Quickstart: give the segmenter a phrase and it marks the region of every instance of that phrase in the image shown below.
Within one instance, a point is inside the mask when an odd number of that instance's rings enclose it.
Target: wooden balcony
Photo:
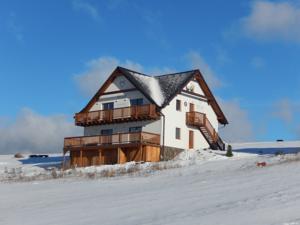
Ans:
[[[120,145],[124,146],[134,144],[142,144],[147,145],[147,144],[160,146],[160,135],[146,132],[133,132],[131,133],[119,133],[110,135],[88,136],[72,137],[68,137],[64,139],[64,150],[67,151],[73,148],[92,147],[115,147]]]
[[[75,124],[78,126],[88,126],[104,124],[110,123],[123,122],[131,121],[146,120],[156,119],[160,118],[156,111],[156,106],[153,104],[146,104],[148,105],[130,106],[131,107],[118,108],[110,110],[105,110],[93,111],[85,113],[79,113],[75,114]]]
[[[216,149],[225,150],[225,145],[220,137],[208,119],[206,115],[206,114],[198,112],[192,111],[194,112],[187,112],[186,115],[186,124],[190,126],[194,126],[198,127],[201,132],[210,145],[212,149]]]

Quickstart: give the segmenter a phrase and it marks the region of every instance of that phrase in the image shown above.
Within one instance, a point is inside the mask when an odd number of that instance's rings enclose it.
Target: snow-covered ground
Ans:
[[[250,143],[246,144],[232,144],[235,150],[233,158],[224,157],[224,152],[200,151],[191,151],[183,153],[174,161],[163,164],[157,167],[150,164],[141,164],[140,170],[136,174],[88,179],[75,176],[66,176],[60,179],[36,180],[28,182],[0,182],[0,224],[11,225],[46,225],[61,224],[65,225],[98,224],[112,224],[133,225],[148,224],[183,225],[191,224],[254,225],[295,225],[300,224],[300,155],[294,153],[298,151],[300,144],[282,143]],[[37,163],[29,164],[30,160],[20,162],[10,156],[0,156],[0,174],[7,174],[8,170],[18,167],[29,171],[36,170],[41,173],[45,173],[45,166]],[[77,172],[84,173],[101,172],[100,167],[92,167],[84,169],[78,169]],[[130,163],[122,166],[106,166],[101,168],[111,169],[130,168],[136,164]],[[267,162],[267,167],[257,167],[256,162]],[[274,153],[290,152],[294,154],[282,155],[274,156]],[[154,168],[173,168],[164,170]]]

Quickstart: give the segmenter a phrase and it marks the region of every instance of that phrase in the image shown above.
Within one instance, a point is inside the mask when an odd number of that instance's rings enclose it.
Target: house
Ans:
[[[207,148],[224,150],[225,146],[218,133],[219,124],[225,125],[229,123],[199,70],[195,70],[158,76],[150,76],[121,67],[117,67],[94,96],[82,110],[75,115],[75,125],[84,127],[84,136],[78,137],[69,137],[64,139],[64,154],[70,152],[71,166],[85,166],[107,164],[124,163],[130,161],[146,161],[155,162],[170,159],[184,149],[192,149]]]

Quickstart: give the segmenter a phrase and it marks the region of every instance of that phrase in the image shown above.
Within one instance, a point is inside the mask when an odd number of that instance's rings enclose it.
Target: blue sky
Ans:
[[[207,79],[229,118],[232,126],[224,129],[225,136],[232,141],[258,140],[262,141],[275,140],[279,138],[293,140],[300,138],[300,122],[297,115],[300,111],[300,66],[299,62],[300,44],[300,1],[157,1],[137,1],[115,0],[104,1],[82,0],[48,1],[27,1],[5,0],[0,3],[0,105],[0,133],[10,132],[10,136],[6,133],[6,139],[19,134],[24,141],[32,137],[25,130],[21,132],[16,124],[33,129],[32,123],[40,124],[42,120],[52,128],[45,127],[44,134],[56,131],[58,126],[53,118],[60,117],[59,121],[67,126],[72,125],[72,115],[81,109],[115,65],[122,65],[153,74],[199,68]],[[59,136],[53,137],[57,140],[67,133],[77,133],[71,127],[64,131],[59,131]]]

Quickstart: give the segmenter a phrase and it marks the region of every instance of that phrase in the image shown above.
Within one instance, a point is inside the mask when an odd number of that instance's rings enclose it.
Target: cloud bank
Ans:
[[[252,5],[250,14],[242,19],[241,20],[241,24],[243,32],[248,36],[257,39],[261,39],[265,40],[274,39],[282,40],[300,42],[300,7],[290,2],[281,2],[259,1],[255,1]]]
[[[223,128],[219,129],[221,136],[225,141],[230,142],[240,142],[251,141],[255,140],[252,123],[251,122],[249,118],[248,112],[244,109],[242,109],[239,103],[239,102],[233,100],[227,101],[223,100],[219,100],[220,104],[221,107],[225,115],[229,121],[229,125]]]
[[[63,143],[64,137],[69,136],[75,136],[81,134],[81,129],[77,127],[72,122],[68,122],[65,115],[45,116],[39,114],[27,108],[23,108],[13,123],[2,127],[0,127],[0,154],[13,154],[18,152],[35,153],[61,153],[63,148]]]

